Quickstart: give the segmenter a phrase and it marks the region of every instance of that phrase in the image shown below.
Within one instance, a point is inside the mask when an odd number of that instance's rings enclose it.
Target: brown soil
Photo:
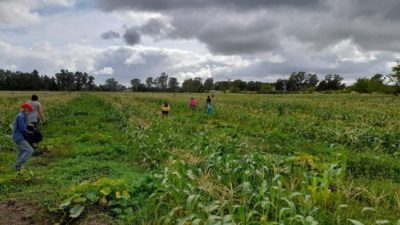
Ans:
[[[40,216],[43,212],[37,209],[33,206],[22,202],[18,202],[13,200],[10,200],[0,203],[0,225],[47,225],[54,224],[47,220],[43,220]]]

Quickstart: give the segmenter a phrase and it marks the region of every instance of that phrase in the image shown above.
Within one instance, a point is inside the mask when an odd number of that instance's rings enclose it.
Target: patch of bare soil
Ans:
[[[47,220],[48,219],[43,219],[42,215],[43,211],[39,210],[32,205],[27,204],[23,202],[18,202],[14,200],[10,200],[0,203],[0,225],[47,225],[54,224]]]

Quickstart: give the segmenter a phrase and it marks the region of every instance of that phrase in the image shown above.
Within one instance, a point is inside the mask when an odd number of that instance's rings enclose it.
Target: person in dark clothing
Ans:
[[[206,100],[206,104],[209,105],[207,104],[211,104],[212,100],[210,96],[208,96]]]

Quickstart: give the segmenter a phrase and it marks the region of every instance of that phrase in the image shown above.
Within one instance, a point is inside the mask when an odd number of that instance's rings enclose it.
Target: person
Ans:
[[[207,114],[210,115],[213,113],[213,108],[211,104],[212,103],[207,103]]]
[[[14,122],[13,126],[12,135],[13,142],[17,145],[17,159],[15,165],[16,170],[20,171],[23,167],[24,163],[33,155],[34,149],[29,142],[29,134],[32,132],[28,130],[28,120],[27,116],[33,111],[32,105],[28,103],[21,104],[21,110],[17,115]]]
[[[38,124],[43,124],[45,123],[44,112],[43,108],[41,104],[37,95],[32,95],[31,97],[31,101],[29,101],[29,104],[31,104],[33,108],[33,110],[28,116],[28,124],[31,124],[35,127],[33,128],[37,128]]]
[[[206,102],[207,106],[209,103],[211,105],[212,100],[210,96],[207,96]]]
[[[197,104],[197,100],[193,97],[191,97],[190,100],[189,104],[190,108],[194,111],[196,108]]]
[[[161,107],[162,116],[163,116],[167,117],[169,113],[170,109],[170,105],[166,102],[164,102]]]

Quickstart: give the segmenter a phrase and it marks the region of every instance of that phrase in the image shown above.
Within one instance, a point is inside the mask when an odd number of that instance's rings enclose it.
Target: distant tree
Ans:
[[[263,83],[259,92],[260,93],[264,94],[271,93],[273,90],[273,86],[272,84],[264,83],[264,85]]]
[[[287,86],[288,80],[280,79],[278,79],[275,84],[275,90],[280,91],[285,91],[287,90]]]
[[[334,91],[335,90],[339,90],[345,88],[345,85],[342,83],[343,79],[340,75],[336,75],[328,74],[330,75],[326,75],[324,80],[320,82],[318,86],[317,87],[317,91],[325,91],[330,90]]]
[[[96,88],[96,86],[94,82],[95,78],[92,76],[88,76],[87,89],[90,91],[94,91]]]
[[[392,68],[393,74],[390,75],[390,77],[391,81],[395,83],[395,94],[400,94],[400,62],[398,59],[397,64],[398,65]]]
[[[169,77],[168,84],[168,89],[173,92],[174,92],[178,91],[179,87],[179,83],[177,79],[178,78],[173,77]]]
[[[141,82],[141,80],[136,78],[134,79],[133,79],[130,81],[131,85],[132,91],[136,91],[136,93],[139,89]]]
[[[146,79],[146,84],[148,89],[152,89],[153,85],[154,85],[153,78],[154,77],[149,77],[147,78]]]
[[[400,64],[399,60],[397,65],[398,66],[396,66],[392,68],[393,74],[391,76],[394,82],[396,82],[397,85],[400,85]]]
[[[384,84],[385,78],[386,77],[381,74],[375,74],[371,79],[365,78],[361,78],[357,80],[358,81],[348,88],[353,91],[356,91],[360,93],[371,93],[376,92],[389,94],[395,92],[395,88],[392,86]]]
[[[167,89],[168,85],[168,76],[169,78],[168,73],[167,75],[164,71],[163,74],[162,72],[158,78],[158,83],[157,81],[159,88],[163,91],[165,91]]]
[[[247,82],[243,81],[239,79],[237,79],[230,83],[230,93],[232,89],[233,90],[236,90],[236,92],[241,91],[245,91],[247,88]]]
[[[87,87],[89,76],[85,71],[82,75],[81,81],[82,83],[82,89],[86,90],[89,88]]]
[[[247,84],[247,90],[250,91],[257,92],[261,90],[263,83],[261,82],[255,81],[257,82],[251,81],[250,80]]]
[[[86,85],[84,83],[84,74],[81,72],[77,71],[76,73],[75,71],[74,78],[76,89],[77,91],[81,91],[82,86]]]
[[[227,81],[219,81],[214,84],[214,89],[220,91],[226,92],[229,88],[229,83],[231,82]]]
[[[209,91],[214,89],[214,82],[213,78],[207,78],[204,83],[204,90],[208,92]]]
[[[318,77],[316,74],[306,74],[305,72],[301,72],[295,73],[295,72],[291,74],[288,81],[287,82],[287,90],[290,91],[302,91],[311,88],[316,87],[316,86],[318,83],[319,82]]]
[[[380,74],[375,74],[372,78],[371,76],[371,81],[375,81],[380,83],[384,83],[384,82],[386,78],[384,75]]]
[[[105,82],[105,84],[101,86],[101,90],[106,91],[113,91],[113,92],[118,90],[120,87],[118,83],[118,81],[117,81],[113,78],[108,78]]]
[[[193,79],[188,79],[183,82],[182,87],[183,91],[190,92],[201,92],[203,91],[203,87],[202,80],[200,77],[197,77]]]

